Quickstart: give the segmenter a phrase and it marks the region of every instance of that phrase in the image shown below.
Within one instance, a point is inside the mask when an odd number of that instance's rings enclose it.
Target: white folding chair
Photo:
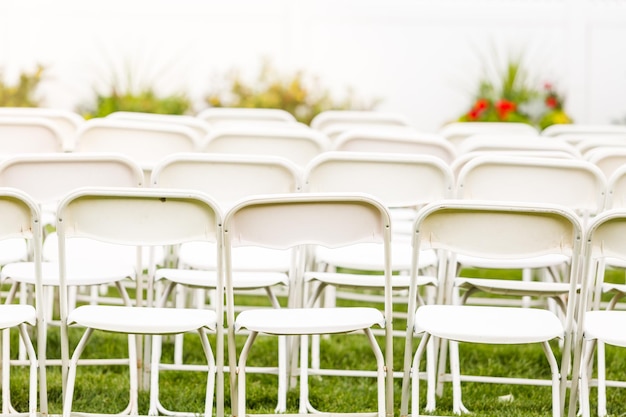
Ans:
[[[437,133],[444,137],[456,146],[460,145],[466,138],[474,135],[491,134],[504,134],[517,135],[534,136],[538,135],[538,131],[533,126],[524,123],[508,122],[452,122],[442,127]]]
[[[338,151],[365,152],[376,152],[427,155],[437,156],[445,162],[449,164],[456,158],[456,150],[450,143],[440,136],[434,134],[408,130],[392,130],[384,128],[372,128],[368,129],[360,128],[346,131],[338,136],[331,144],[331,150]]]
[[[0,188],[0,239],[13,238],[19,238],[28,240],[32,251],[35,268],[35,281],[34,306],[29,304],[17,304],[7,303],[0,305],[0,329],[2,329],[2,415],[19,414],[34,417],[38,416],[38,409],[43,415],[48,413],[46,373],[46,353],[45,322],[43,314],[44,308],[41,280],[41,257],[42,235],[39,207],[29,196],[17,190],[5,188]],[[18,329],[20,339],[26,348],[27,358],[26,364],[29,368],[28,389],[28,412],[21,413],[12,406],[11,399],[11,364],[14,360],[10,353],[10,329]],[[37,353],[34,347],[29,334],[28,326],[37,327]],[[37,393],[39,389],[39,409],[37,405]]]
[[[378,410],[367,414],[381,417],[393,414],[392,339],[392,316],[390,244],[390,220],[386,207],[366,195],[342,194],[293,194],[253,198],[245,200],[231,209],[225,217],[224,232],[227,313],[229,334],[228,344],[231,375],[233,415],[249,415],[246,406],[246,362],[254,341],[258,334],[300,336],[301,357],[299,370],[300,378],[300,395],[299,414],[314,410],[308,402],[308,337],[315,334],[326,334],[364,331],[376,357]],[[306,271],[308,249],[317,245],[337,247],[364,242],[377,242],[387,248],[380,253],[384,260],[385,289],[386,293],[384,313],[375,308],[366,307],[254,309],[242,311],[235,319],[234,307],[232,249],[244,246],[259,246],[294,250],[296,259],[292,271],[291,284],[298,286],[303,285],[302,273]],[[371,331],[373,325],[381,325],[388,329],[384,355]],[[236,364],[235,336],[243,329],[249,330],[249,335]]]
[[[249,124],[254,125],[272,125],[276,123],[281,124],[290,124],[299,125],[294,116],[285,110],[280,109],[260,108],[214,108],[208,108],[198,113],[196,117],[201,120],[208,122],[211,128],[230,126],[240,126]]]
[[[420,364],[421,356],[428,342],[432,337],[450,341],[450,376],[453,386],[453,409],[456,415],[467,411],[462,403],[461,381],[546,385],[552,387],[552,416],[561,416],[563,395],[570,357],[572,319],[580,266],[579,258],[582,242],[582,227],[575,212],[559,206],[537,204],[533,205],[499,202],[450,200],[434,203],[421,210],[415,223],[415,260],[411,276],[415,280],[421,249],[428,248],[440,251],[442,262],[448,262],[447,282],[439,283],[439,288],[446,289],[445,303],[416,306],[415,297],[416,285],[412,285],[409,304],[402,391],[401,416],[407,416],[410,399],[413,417],[419,415],[420,408],[419,391]],[[572,261],[566,318],[564,322],[552,312],[547,309],[494,306],[458,305],[451,291],[452,280],[456,275],[455,258],[457,254],[499,259],[522,258],[553,254],[571,257]],[[461,375],[458,342],[492,344],[541,344],[548,360],[551,380],[486,376]],[[561,371],[549,342],[565,337]],[[413,340],[414,336],[422,336],[417,350],[413,354]],[[426,409],[432,412],[435,407],[434,396],[430,397]],[[439,375],[443,379],[449,375]]]
[[[393,284],[396,289],[407,288],[407,273],[411,267],[410,228],[417,208],[433,201],[451,197],[453,190],[453,178],[448,166],[440,158],[429,156],[355,152],[327,152],[314,159],[307,167],[304,175],[306,191],[314,193],[323,192],[363,192],[374,196],[380,200],[390,211],[394,225],[394,244],[392,248],[393,270],[405,274],[395,275]],[[316,262],[325,270],[348,269],[363,271],[381,271],[383,267],[380,256],[375,255],[381,250],[379,245],[364,244],[350,246],[340,250],[333,250],[321,248],[316,252]],[[350,287],[351,285],[382,288],[384,283],[382,279],[371,278],[366,284],[363,280],[354,283],[343,274],[338,274],[336,278],[331,274],[323,275],[327,281],[319,281],[320,290],[328,285]],[[432,253],[423,257],[422,268],[428,268],[436,264],[436,256]],[[433,283],[433,278],[424,277],[424,284]]]
[[[602,148],[626,148],[626,133],[622,136],[613,135],[607,136],[588,136],[578,141],[575,145],[577,149],[583,156],[587,157],[587,155],[597,149]]]
[[[0,118],[0,157],[5,157],[13,154],[24,153],[52,153],[64,151],[63,135],[54,122],[40,117],[12,117],[6,116]]]
[[[55,108],[30,107],[26,108],[22,107],[0,107],[0,117],[11,117],[42,118],[53,122],[55,126],[63,137],[63,147],[65,151],[71,151],[73,148],[75,135],[81,124],[84,123],[84,118],[73,111]]]
[[[605,206],[606,214],[602,213],[589,227],[592,232],[597,228],[602,230],[596,237],[588,236],[587,243],[587,272],[585,276],[588,282],[584,289],[588,295],[584,297],[587,305],[581,305],[579,312],[590,310],[594,314],[601,314],[603,308],[609,311],[620,309],[619,302],[626,294],[626,285],[621,282],[612,282],[604,279],[608,270],[626,270],[626,264],[617,242],[608,234],[607,230],[621,230],[621,223],[620,212],[626,208],[626,167],[622,166],[616,169],[609,179],[607,197]],[[578,356],[576,360],[580,361],[580,355],[583,355],[582,363],[584,374],[582,378],[584,384],[581,388],[580,396],[583,415],[589,415],[589,388],[592,383],[597,385],[598,415],[603,416],[607,415],[606,386],[622,387],[626,386],[623,382],[606,380],[605,349],[605,340],[601,337],[588,336],[585,340],[586,348],[579,344],[575,352]],[[594,350],[597,357],[597,377],[592,380],[591,373]],[[609,247],[606,252],[601,251],[598,245],[603,244],[605,238]],[[613,319],[607,316],[607,327],[614,325]],[[570,400],[570,410],[576,408],[574,402]],[[579,325],[585,323],[585,318],[579,318]],[[608,301],[603,301],[605,296],[609,297]],[[584,330],[579,329],[579,337]],[[576,382],[576,374],[571,379]],[[591,330],[592,334],[598,330]],[[598,327],[597,323],[591,326]],[[616,344],[609,341],[608,344]],[[581,369],[575,368],[576,372]]]
[[[581,415],[585,417],[590,416],[590,386],[597,385],[597,416],[607,416],[607,404],[606,387],[626,387],[626,382],[606,378],[605,345],[626,348],[626,334],[623,329],[626,312],[616,302],[626,294],[624,284],[619,285],[605,280],[605,264],[617,261],[623,265],[626,263],[626,249],[624,237],[626,230],[626,212],[623,207],[607,211],[597,216],[588,226],[585,247],[585,261],[586,269],[584,277],[582,294],[580,298],[577,334],[578,338],[574,351],[574,361],[569,408],[569,416]],[[600,296],[618,290],[606,307],[600,304]],[[592,375],[594,352],[597,356],[597,374],[595,379]],[[577,415],[576,399],[580,400],[580,410]]]
[[[560,153],[565,155],[569,155],[574,158],[582,158],[582,154],[572,145],[565,142],[547,139],[539,136],[530,137],[529,135],[510,134],[502,133],[496,134],[485,134],[473,135],[465,138],[463,142],[457,146],[459,156],[460,155],[473,152],[525,152],[529,153],[534,152],[545,152]]]
[[[462,168],[457,181],[457,197],[465,200],[506,201],[513,203],[546,203],[562,205],[575,211],[585,221],[603,211],[607,185],[603,174],[595,165],[583,160],[520,157],[499,155],[483,155],[472,160]],[[523,282],[480,278],[456,278],[455,285],[458,289],[465,290],[464,301],[477,292],[522,297],[526,306],[530,300],[526,297],[549,297],[558,302],[569,290],[569,283],[561,280],[559,276],[560,266],[570,265],[570,259],[559,256],[544,256],[525,259],[511,259],[483,260],[479,258],[460,255],[456,259],[462,267],[470,267],[500,269],[523,269]],[[532,270],[552,271],[552,279],[542,279],[538,282],[532,279]]]
[[[73,239],[87,237],[115,244],[134,246],[157,246],[177,244],[188,241],[203,241],[216,242],[215,251],[221,251],[222,221],[219,209],[215,203],[202,194],[189,191],[121,188],[83,188],[68,195],[59,205],[57,229],[60,258],[59,262],[61,319],[62,323],[62,344],[68,345],[68,326],[80,326],[86,329],[70,360],[65,350],[63,360],[68,370],[63,406],[63,417],[70,417],[71,413],[78,361],[91,335],[96,331],[123,333],[128,334],[130,385],[130,403],[125,413],[138,414],[138,370],[136,336],[145,335],[161,336],[196,331],[200,336],[207,363],[207,383],[204,416],[211,417],[216,375],[218,375],[217,387],[223,387],[221,372],[223,359],[222,314],[222,302],[215,302],[215,310],[190,308],[163,308],[144,306],[82,305],[70,310],[68,304],[68,243]],[[152,343],[150,415],[157,414],[155,395],[158,381],[159,342]],[[207,331],[216,331],[217,337],[215,359],[208,340]],[[218,415],[223,415],[223,392],[219,388],[216,401]],[[220,266],[216,272],[218,300],[223,300]],[[220,259],[221,254],[206,254]]]
[[[626,165],[626,146],[600,146],[586,152],[584,158],[599,167],[604,173],[607,179],[608,180],[615,171],[622,166]]]
[[[580,137],[591,135],[608,136],[613,135],[626,136],[626,127],[624,126],[605,124],[580,124],[576,123],[574,124],[556,124],[549,126],[541,131],[542,136],[558,138],[557,137],[574,135]]]
[[[276,156],[286,158],[300,166],[304,166],[313,158],[323,152],[327,151],[329,147],[328,139],[321,133],[309,128],[296,129],[285,127],[279,125],[250,127],[238,126],[219,128],[214,129],[208,136],[203,151],[207,153],[224,154],[240,154]]]
[[[87,121],[82,125],[77,133],[74,152],[115,152],[124,154],[138,162],[143,167],[148,183],[150,176],[150,171],[157,162],[169,155],[181,152],[195,152],[200,150],[200,143],[195,131],[186,126],[169,123],[152,123],[111,118],[96,118]]]
[[[182,125],[190,128],[195,132],[197,137],[196,140],[200,143],[204,140],[205,136],[210,132],[210,127],[208,123],[194,116],[182,115],[161,114],[140,112],[122,111],[116,111],[106,116],[107,118],[111,118],[125,120],[152,123]]]
[[[329,138],[334,139],[344,132],[354,129],[385,128],[389,130],[397,130],[402,131],[410,127],[409,121],[401,114],[368,110],[328,110],[320,113],[313,118],[310,124],[311,128],[317,130],[326,134]]]
[[[19,189],[33,198],[43,213],[41,222],[48,229],[55,226],[57,203],[69,192],[77,188],[88,186],[140,187],[143,182],[143,173],[140,167],[128,157],[118,154],[47,153],[15,155],[0,162],[0,186]],[[66,282],[76,294],[72,301],[76,298],[94,303],[102,301],[104,297],[100,293],[102,286],[115,285],[120,292],[121,302],[131,304],[124,284],[134,278],[138,254],[132,247],[114,247],[87,239],[75,239],[71,248],[72,266]],[[6,264],[0,272],[1,280],[12,284],[11,298],[20,293],[20,299],[26,301],[28,294],[28,289],[36,283],[37,274],[41,273],[44,292],[49,304],[45,312],[47,324],[57,323],[52,320],[54,292],[59,287],[57,235],[53,230],[46,234],[43,246],[43,261],[40,266],[32,259],[24,259]],[[48,358],[47,365],[61,365],[61,360]],[[77,290],[84,287],[88,290],[85,296]],[[160,259],[161,254],[155,254],[155,259]],[[45,336],[47,329],[41,330]],[[25,352],[21,351],[22,359]]]
[[[297,166],[284,158],[255,155],[215,154],[195,154],[176,154],[163,160],[155,168],[152,174],[152,188],[167,188],[190,189],[204,192],[213,197],[223,210],[230,208],[240,199],[256,195],[279,194],[300,192],[301,186],[300,172]],[[239,248],[235,252],[233,288],[238,291],[262,290],[269,298],[271,305],[275,308],[281,307],[274,288],[286,288],[288,284],[288,275],[291,259],[289,252],[266,249]],[[215,271],[219,260],[206,256],[210,244],[205,242],[189,242],[178,247],[177,268],[160,269],[156,271],[156,280],[164,280],[168,283],[163,295],[163,302],[177,285],[201,290],[199,303],[203,305],[205,289],[215,290],[215,283],[207,279],[207,271]],[[279,369],[265,370],[264,372],[281,372],[277,410],[286,411],[286,361],[285,342],[282,337],[279,358]],[[177,337],[174,354],[174,365],[163,365],[168,369],[194,369],[183,364],[182,337]],[[185,292],[181,291],[177,297],[180,304],[184,301]],[[166,409],[159,403],[159,411],[167,413]]]

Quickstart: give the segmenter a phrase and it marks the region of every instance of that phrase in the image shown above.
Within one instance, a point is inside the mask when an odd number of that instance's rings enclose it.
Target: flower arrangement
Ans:
[[[499,74],[495,82],[488,79],[481,80],[471,108],[460,117],[459,121],[471,122],[475,121],[486,122],[518,122],[527,123],[543,129],[553,124],[572,123],[572,121],[563,108],[564,98],[551,83],[545,83],[542,89],[534,88],[528,81],[527,72],[522,68],[520,60],[509,61],[503,72]]]
[[[6,82],[0,76],[0,106],[5,107],[39,107],[40,101],[36,95],[36,91],[43,77],[45,69],[43,65],[37,65],[36,69],[31,72],[24,71],[20,73],[19,78],[16,84],[10,84]]]
[[[378,103],[378,99],[367,103],[357,100],[353,91],[349,89],[346,97],[342,100],[338,101],[333,98],[328,90],[320,84],[318,78],[301,71],[290,74],[281,74],[272,66],[270,61],[266,59],[262,63],[261,69],[253,83],[242,79],[237,71],[232,72],[225,78],[226,89],[221,91],[213,91],[205,97],[205,103],[212,107],[276,108],[288,111],[300,122],[307,124],[319,113],[326,110],[372,110]]]

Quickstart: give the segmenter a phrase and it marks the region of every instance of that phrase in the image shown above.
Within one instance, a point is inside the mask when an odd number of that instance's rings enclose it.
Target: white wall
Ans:
[[[113,76],[124,79],[132,73],[132,84],[151,83],[164,93],[185,90],[199,102],[229,70],[235,68],[254,76],[263,57],[268,57],[285,74],[299,69],[320,77],[320,82],[340,95],[350,86],[362,99],[382,98],[379,110],[401,112],[417,126],[430,131],[464,112],[486,63],[502,64],[506,57],[522,51],[539,86],[549,80],[567,95],[567,109],[578,122],[605,123],[626,116],[626,0],[104,0],[0,0],[0,66],[8,80],[42,62],[49,69],[41,90],[46,105],[73,109],[92,100],[94,88],[105,86]]]

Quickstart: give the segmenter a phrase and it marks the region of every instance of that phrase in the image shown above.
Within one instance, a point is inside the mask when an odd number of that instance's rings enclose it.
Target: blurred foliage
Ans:
[[[113,112],[122,111],[181,115],[191,112],[192,102],[185,93],[179,92],[165,95],[159,94],[155,88],[157,82],[146,81],[144,77],[139,77],[131,62],[127,62],[123,70],[112,69],[104,88],[94,88],[94,101],[87,105],[80,106],[77,111],[86,118],[104,117]]]
[[[136,93],[129,91],[121,91],[113,85],[108,93],[98,93],[96,96],[96,102],[94,108],[87,108],[79,109],[79,112],[87,119],[97,117],[103,117],[111,113],[118,111],[124,111],[141,112],[163,114],[174,114],[181,115],[187,113],[191,107],[191,101],[183,94],[176,94],[159,97],[152,88],[147,88]]]
[[[226,76],[227,90],[213,92],[206,96],[205,101],[210,107],[276,108],[285,110],[292,114],[298,121],[307,124],[320,112],[328,110],[370,110],[375,108],[380,100],[374,100],[367,102],[357,99],[353,90],[349,89],[344,99],[337,100],[332,96],[328,89],[320,85],[318,78],[301,71],[288,75],[281,74],[273,67],[269,61],[265,60],[257,77],[253,82],[245,82],[238,72],[234,71]]]
[[[38,107],[40,104],[39,99],[35,97],[36,90],[42,79],[45,69],[42,65],[38,65],[33,72],[21,72],[17,84],[11,85],[6,82],[0,76],[0,107]]]
[[[542,129],[554,124],[573,123],[563,108],[564,100],[563,96],[559,94],[551,83],[544,83],[543,88],[537,88],[529,81],[528,72],[523,66],[521,59],[508,60],[503,70],[497,72],[495,79],[485,77],[479,81],[478,89],[474,96],[471,108],[459,118],[459,121],[504,122],[518,122],[530,124]]]

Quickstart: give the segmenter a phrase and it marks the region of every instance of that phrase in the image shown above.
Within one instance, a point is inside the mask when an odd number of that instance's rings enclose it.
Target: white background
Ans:
[[[548,80],[566,95],[566,109],[579,123],[608,123],[626,117],[626,0],[149,0],[0,0],[0,67],[6,80],[13,81],[19,72],[32,70],[38,62],[48,68],[40,92],[46,106],[73,109],[93,101],[94,89],[102,89],[114,80],[136,86],[151,85],[164,94],[185,90],[197,103],[196,111],[202,110],[202,97],[222,86],[224,75],[234,69],[251,78],[257,74],[261,61],[266,57],[282,73],[289,75],[299,70],[316,77],[339,98],[351,87],[363,101],[380,99],[379,110],[401,113],[422,130],[434,130],[460,115],[469,105],[478,80],[487,68],[501,67],[507,58],[521,53],[538,87]]]

